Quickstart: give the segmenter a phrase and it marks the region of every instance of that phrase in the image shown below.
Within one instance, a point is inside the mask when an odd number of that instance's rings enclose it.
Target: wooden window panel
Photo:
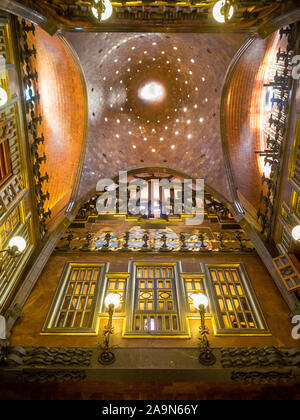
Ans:
[[[241,264],[225,265],[220,264],[212,265],[207,264],[207,275],[208,285],[210,292],[210,300],[214,315],[217,328],[217,334],[231,334],[235,331],[239,334],[269,334],[262,312],[244,268]]]
[[[129,335],[146,336],[150,335],[154,337],[165,336],[174,336],[183,335],[187,333],[186,325],[183,321],[183,317],[179,314],[177,289],[178,285],[177,275],[175,270],[176,264],[155,263],[155,264],[132,263],[132,274],[131,287],[129,293],[133,297],[129,305],[129,313],[125,336]]]
[[[5,141],[1,141],[0,146],[0,186],[1,186],[12,176],[12,172],[10,154],[9,148],[7,140],[3,140]]]
[[[100,307],[100,297],[101,287],[106,269],[106,264],[68,263],[65,268],[51,306],[43,329],[42,334],[90,334],[94,335],[96,332],[98,318]]]

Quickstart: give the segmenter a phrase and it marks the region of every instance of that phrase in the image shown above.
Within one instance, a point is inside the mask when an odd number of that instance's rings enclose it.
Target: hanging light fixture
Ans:
[[[91,9],[93,16],[97,19],[101,21],[104,21],[110,18],[112,14],[113,10],[112,4],[111,4],[109,0],[92,0],[91,3]]]
[[[220,23],[224,23],[230,20],[232,17],[234,13],[234,8],[232,5],[231,1],[227,0],[220,0],[214,5],[213,10],[213,16],[216,21]]]

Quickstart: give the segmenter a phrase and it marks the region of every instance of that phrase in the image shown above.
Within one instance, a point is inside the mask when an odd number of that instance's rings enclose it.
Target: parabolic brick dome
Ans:
[[[245,35],[229,34],[139,34],[71,33],[66,35],[68,40],[77,52],[86,78],[89,107],[89,122],[86,155],[81,183],[80,196],[95,187],[99,176],[112,177],[118,175],[118,170],[130,170],[141,167],[163,167],[172,169],[204,179],[213,188],[230,200],[230,195],[225,172],[220,135],[220,106],[222,87],[228,66],[245,39]]]

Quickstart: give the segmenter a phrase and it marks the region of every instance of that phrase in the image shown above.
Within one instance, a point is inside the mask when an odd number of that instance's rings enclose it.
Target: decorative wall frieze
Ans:
[[[265,347],[261,348],[251,347],[245,348],[221,348],[221,363],[223,368],[231,368],[254,367],[269,367],[273,366],[282,367],[300,367],[300,347],[285,349],[279,349],[275,347]]]
[[[254,372],[233,372],[231,378],[232,381],[242,384],[253,384],[257,385],[264,384],[270,384],[287,383],[292,381],[294,377],[292,372],[278,372],[274,371],[264,372],[252,371]]]
[[[6,356],[1,361],[8,365],[15,364],[25,366],[41,365],[46,366],[89,366],[93,352],[93,350],[78,348],[67,348],[61,347],[57,348],[53,347],[47,347],[25,348],[18,346],[14,347],[6,347],[5,352],[3,348],[3,353]]]
[[[201,365],[198,361],[198,348],[146,348],[132,348],[120,347],[116,348],[116,369],[106,369],[98,362],[100,347],[89,348],[7,347],[5,362],[0,363],[0,375],[3,382],[35,382],[40,383],[85,380],[91,380],[118,379],[124,370],[131,376],[138,377],[141,373],[144,378],[148,377],[153,379],[154,374],[160,375],[167,370],[175,381],[179,377],[183,380],[205,381],[218,378],[222,382],[227,383],[231,381],[243,384],[274,384],[286,382],[299,383],[300,379],[300,348],[276,348],[272,347],[260,348],[213,348],[216,359],[216,364],[210,367]]]
[[[19,346],[11,347],[9,345],[9,340],[5,339],[7,340],[0,340],[0,366],[7,366],[12,364],[15,365],[22,365],[23,363],[23,357],[26,353],[26,351],[23,347]]]
[[[221,367],[225,369],[236,368],[257,368],[276,367],[283,368],[287,367],[294,368],[300,367],[300,347],[279,348],[269,347],[215,348],[216,354],[219,354]],[[7,341],[1,340],[0,347],[2,342],[7,348],[6,353],[8,362],[13,362],[15,357],[16,363],[21,366],[56,366],[60,365],[67,366],[92,366],[92,357],[98,354],[98,348],[93,348],[45,347],[47,346],[34,347],[9,346]],[[126,352],[126,348],[118,350]]]
[[[23,364],[28,365],[58,365],[69,366],[73,365],[84,366],[89,366],[93,351],[85,349],[77,348],[59,348],[43,347],[39,347],[27,352],[23,359]]]
[[[27,382],[35,383],[35,382],[43,384],[43,383],[67,382],[75,382],[84,380],[86,377],[86,372],[83,370],[44,370],[40,371],[34,370],[24,370],[22,373],[22,379]]]

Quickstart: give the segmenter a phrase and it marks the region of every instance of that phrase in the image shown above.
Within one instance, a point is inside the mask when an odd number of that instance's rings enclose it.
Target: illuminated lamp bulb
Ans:
[[[26,243],[25,239],[19,236],[15,236],[17,237],[13,237],[10,241],[8,245],[10,249],[16,247],[20,253],[24,251],[26,247]]]
[[[92,4],[94,4],[94,5],[91,10],[95,18],[101,21],[104,21],[110,18],[112,14],[113,10],[112,4],[111,4],[109,0],[93,0]]]
[[[300,242],[300,225],[298,225],[294,227],[292,231],[292,236],[294,240],[298,242],[299,240]]]
[[[111,293],[107,295],[104,302],[106,307],[109,308],[110,305],[113,305],[115,309],[116,308],[119,306],[120,302],[120,297],[119,295],[114,293]]]
[[[220,23],[225,23],[225,6],[227,1],[225,0],[220,0],[214,5],[213,10],[213,16],[216,21]],[[234,8],[231,4],[229,10],[229,11],[227,19],[230,20],[232,17],[234,13]]]
[[[209,302],[207,297],[204,294],[198,293],[196,294],[191,295],[192,301],[193,299],[193,304],[196,309],[199,309],[200,305],[203,305],[205,309],[207,307]]]
[[[2,88],[0,88],[0,106],[4,106],[7,102],[8,98],[7,92]]]

